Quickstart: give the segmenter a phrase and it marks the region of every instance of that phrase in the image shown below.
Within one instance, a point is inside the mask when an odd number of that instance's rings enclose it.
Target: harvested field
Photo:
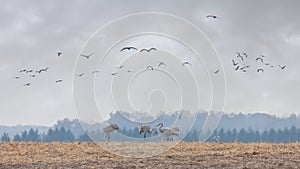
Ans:
[[[170,150],[159,155],[147,158],[128,158],[116,155],[104,150],[101,145],[93,143],[12,143],[0,143],[0,168],[161,168],[159,169],[168,168],[300,168],[300,143],[284,144],[279,144],[255,143],[251,144],[233,143],[180,143]],[[160,148],[172,143],[107,143],[111,146],[115,148],[122,146],[125,151],[134,150],[134,147],[148,147],[156,147]]]

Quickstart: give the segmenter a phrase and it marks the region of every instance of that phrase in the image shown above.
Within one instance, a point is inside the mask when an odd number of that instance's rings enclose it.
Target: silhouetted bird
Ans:
[[[33,77],[33,78],[37,76],[35,75],[31,75],[28,77]]]
[[[246,59],[248,57],[247,53],[243,52],[243,54],[245,57]]]
[[[20,79],[20,77],[18,76],[16,76],[15,79]]]
[[[163,66],[167,66],[164,62],[160,62],[158,65],[158,67]]]
[[[121,66],[116,67],[116,69],[122,69],[123,67],[123,65],[119,65]]]
[[[244,70],[250,67],[249,65],[244,65],[244,64],[242,65],[244,66],[239,69]]]
[[[264,62],[264,60],[262,58],[258,57],[257,59],[256,57],[256,61],[260,61],[259,60],[262,62]]]
[[[97,69],[96,71],[92,71],[91,73],[94,74],[99,72]]]
[[[41,69],[35,72],[38,73],[39,73],[39,74],[43,72],[48,72],[46,71],[50,68],[46,67],[48,68]]]
[[[214,15],[208,15],[205,17],[210,18],[214,18],[215,19],[220,18],[218,16]]]
[[[125,47],[121,49],[120,52],[124,51],[125,50],[137,50],[137,48],[133,47]]]
[[[146,69],[147,71],[149,69],[154,70],[154,67],[152,66],[147,66]]]
[[[62,52],[57,52],[57,55],[60,56],[62,55]]]
[[[141,52],[145,52],[143,51],[147,52],[151,52],[152,50],[156,50],[158,49],[151,47],[153,48],[147,49],[145,49],[145,48],[141,50],[139,51]]]
[[[34,71],[32,70],[27,70],[26,73],[30,73]]]
[[[279,65],[279,66],[281,69],[285,69],[286,67],[287,66],[283,66]]]
[[[234,69],[236,70],[239,70],[240,66],[238,66]]]
[[[31,84],[32,83],[28,83],[24,84],[24,86],[30,86]]]
[[[264,72],[264,69],[260,69],[262,68],[258,69],[257,68],[257,72]]]
[[[182,66],[189,65],[191,66],[191,63],[187,61],[186,61],[182,63]]]
[[[216,75],[220,70],[219,69],[214,72]]]
[[[114,76],[118,73],[116,72],[115,72],[110,75]]]
[[[88,55],[83,54],[79,55],[81,56],[87,59],[88,59],[95,53],[92,53]]]
[[[235,52],[237,53],[237,58],[240,58],[243,62],[244,59],[239,52]]]
[[[83,73],[79,73],[81,74],[76,74],[76,76],[81,77],[85,74]]]
[[[56,83],[60,83],[64,80],[58,79],[60,80],[56,80]]]
[[[232,60],[233,66],[237,66],[239,64],[235,62],[233,58]]]
[[[21,72],[26,72],[26,69],[22,69],[24,70],[21,70],[18,72],[23,73]]]

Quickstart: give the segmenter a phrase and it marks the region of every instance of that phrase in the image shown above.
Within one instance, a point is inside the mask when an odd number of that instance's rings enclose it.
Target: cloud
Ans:
[[[185,1],[161,1],[157,0],[149,1],[129,1],[125,3],[121,0],[105,1],[85,1],[81,0],[67,1],[42,1],[33,0],[29,1],[5,1],[1,3],[0,12],[0,22],[1,26],[0,39],[0,87],[1,124],[16,124],[20,123],[43,124],[51,125],[57,120],[66,117],[75,118],[76,116],[72,101],[72,81],[74,66],[80,50],[90,36],[99,28],[112,20],[128,14],[147,11],[168,13],[180,16],[199,26],[212,41],[216,47],[223,63],[228,84],[226,111],[231,112],[237,112],[241,111],[251,113],[258,111],[262,111],[278,115],[283,115],[291,113],[299,113],[300,107],[296,100],[300,100],[299,79],[300,70],[296,64],[299,63],[300,25],[298,18],[300,14],[298,8],[300,2],[295,0],[289,1],[243,1],[236,0],[226,1],[199,1],[195,0]],[[275,65],[281,64],[288,65],[285,71],[267,69],[265,74],[250,73],[246,74],[236,73],[231,67],[231,59],[235,57],[235,51],[246,51],[253,59],[261,53],[267,55],[267,60]],[[30,88],[24,88],[23,84],[32,79],[24,76],[18,81],[13,78],[21,68],[38,69],[50,66],[47,76],[42,75],[38,78],[32,81]],[[216,14],[222,18],[219,20],[206,20],[206,14]],[[62,85],[58,86],[54,81],[59,78],[64,80]],[[55,55],[57,51],[63,51],[63,56],[59,58]],[[25,114],[26,118],[17,118]],[[252,60],[249,64],[256,64]]]

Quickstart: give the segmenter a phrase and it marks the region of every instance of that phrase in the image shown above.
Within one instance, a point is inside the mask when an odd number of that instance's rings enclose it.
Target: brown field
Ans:
[[[103,145],[92,143],[0,143],[0,168],[161,168],[159,169],[168,168],[300,168],[300,143],[286,144],[269,144],[265,143],[254,144],[231,143],[229,144],[217,143],[180,143],[168,151],[156,156],[145,158],[128,158],[110,153],[102,148]],[[123,151],[133,151],[134,147],[138,147],[139,150],[154,147],[160,149],[172,143],[110,143],[106,144],[116,149],[122,147]]]

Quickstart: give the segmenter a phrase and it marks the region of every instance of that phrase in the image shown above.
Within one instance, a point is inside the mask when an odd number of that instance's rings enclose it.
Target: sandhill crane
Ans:
[[[216,69],[218,70],[214,71],[214,74],[217,74],[220,70],[221,69]]]
[[[81,73],[79,74],[75,74],[76,76],[81,77],[86,73]]]
[[[120,52],[124,51],[125,50],[137,50],[137,48],[133,47],[125,47],[121,49]]]
[[[146,70],[154,70],[154,67],[152,66],[148,66],[147,65]]]
[[[242,52],[246,59],[247,57],[248,59],[248,56],[246,52]]]
[[[85,58],[88,59],[95,53],[90,53],[92,54],[84,55],[86,54],[84,54],[79,55]]]
[[[139,134],[145,133],[144,134],[144,139],[146,139],[146,135],[147,133],[151,133],[150,126],[146,125],[142,125],[142,123],[139,129]]]
[[[110,124],[108,125],[103,128],[103,132],[105,132],[104,140],[106,141],[110,141],[110,133],[114,131],[114,130],[118,130],[119,128],[117,124]]]
[[[145,48],[140,50],[140,52],[145,52],[143,51],[147,52],[151,52],[153,50],[157,50],[157,49],[153,47],[149,49],[147,49]]]
[[[158,65],[158,67],[163,66],[167,66],[165,63],[160,61]]]
[[[220,18],[216,15],[207,15],[206,18],[211,18],[215,19]]]
[[[239,70],[240,66],[237,66],[235,69],[236,71]]]
[[[257,59],[256,57],[256,61],[260,60],[263,64],[264,60],[262,58],[258,57]]]
[[[164,140],[171,141],[173,140],[172,136],[174,135],[178,136],[179,134],[179,129],[178,127],[170,126],[172,127],[161,128],[163,127],[163,123],[160,123],[156,126],[159,126],[159,131],[163,134],[164,134],[163,138],[162,139]]]
[[[238,64],[238,62],[237,64],[233,58],[232,60],[233,66],[237,66]]]
[[[283,66],[279,65],[279,66],[281,69],[285,69],[286,67],[287,66]]]
[[[237,56],[236,57],[241,59],[243,62],[244,59],[239,52],[235,52],[237,53]]]
[[[182,63],[182,66],[189,65],[191,66],[191,63],[187,61],[186,61]]]
[[[257,72],[264,72],[264,69],[260,69],[262,68],[258,69],[257,68]]]
[[[125,66],[123,65],[119,65],[121,66],[117,66],[116,69],[121,69]]]

